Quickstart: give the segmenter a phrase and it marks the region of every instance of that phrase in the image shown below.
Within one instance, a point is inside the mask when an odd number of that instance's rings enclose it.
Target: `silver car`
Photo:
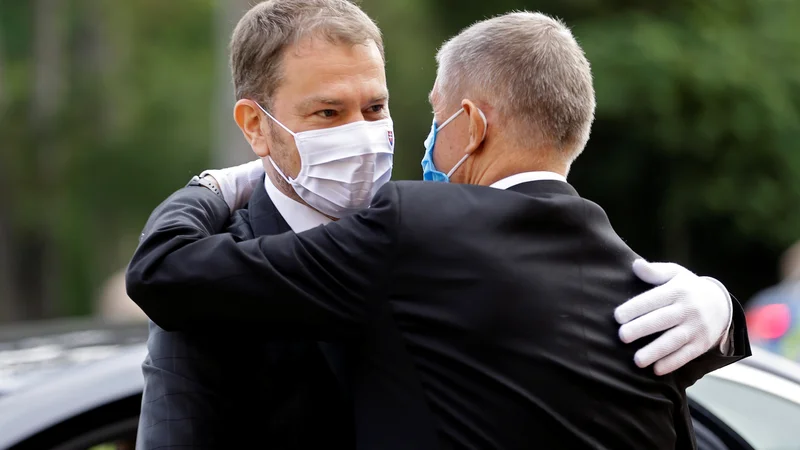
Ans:
[[[53,323],[8,327],[0,331],[0,449],[110,450],[134,449],[143,382],[140,366],[145,357],[146,324],[116,325],[83,321],[62,321]],[[700,450],[779,450],[800,449],[800,366],[783,358],[755,349],[753,357],[707,375],[688,391],[698,446]]]

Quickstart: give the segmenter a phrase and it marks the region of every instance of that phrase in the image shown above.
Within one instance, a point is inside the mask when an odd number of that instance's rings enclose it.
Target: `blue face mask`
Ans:
[[[460,115],[465,110],[461,109],[441,124],[443,125],[437,127],[435,117],[432,125],[431,130],[424,144],[426,149],[421,164],[423,171],[423,180],[427,181],[450,182],[450,176],[464,163],[471,153],[465,154],[454,166],[448,173],[440,172],[435,166],[433,159],[433,152],[437,134],[442,129]],[[485,116],[482,111],[477,110],[484,120],[485,125],[484,136],[488,123]]]

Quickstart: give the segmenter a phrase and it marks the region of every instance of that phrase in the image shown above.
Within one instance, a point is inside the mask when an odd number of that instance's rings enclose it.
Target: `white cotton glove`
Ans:
[[[643,368],[655,363],[654,370],[657,375],[664,375],[675,371],[719,344],[722,352],[727,354],[728,336],[732,315],[732,307],[730,295],[721,283],[709,277],[700,277],[679,265],[672,263],[651,263],[641,259],[633,262],[633,272],[644,281],[658,286],[633,298],[615,309],[615,319],[620,325],[619,335],[622,342],[629,343],[646,336],[665,331],[662,335],[636,353],[634,359],[637,366]]]
[[[237,166],[215,170],[207,170],[202,172],[200,176],[208,175],[214,178],[222,194],[223,198],[229,206],[231,212],[241,208],[247,203],[255,188],[261,180],[265,173],[263,164],[260,158],[257,160]]]

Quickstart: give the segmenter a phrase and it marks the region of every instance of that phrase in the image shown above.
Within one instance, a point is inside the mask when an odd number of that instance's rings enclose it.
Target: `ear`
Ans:
[[[488,132],[488,122],[483,112],[470,100],[464,99],[462,102],[462,107],[469,120],[469,142],[464,153],[471,154],[480,148],[487,136]]]
[[[236,102],[233,112],[234,119],[255,154],[262,158],[268,156],[270,152],[269,145],[270,140],[269,131],[269,127],[262,127],[261,123],[263,114],[253,100],[243,99]]]

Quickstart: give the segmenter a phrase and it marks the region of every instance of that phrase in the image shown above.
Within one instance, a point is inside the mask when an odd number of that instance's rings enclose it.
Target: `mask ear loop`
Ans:
[[[288,128],[275,118],[265,109],[257,102],[255,102],[256,104],[259,108],[263,112],[271,119],[286,131],[294,137],[296,137],[296,133],[295,133]]]
[[[443,121],[442,125],[436,127],[438,133],[438,131],[439,131],[456,118],[465,110],[461,108],[444,122]]]
[[[448,178],[462,165],[471,154],[472,153],[466,153],[447,174]],[[482,118],[484,122],[484,140],[488,129],[488,121],[483,113],[479,108],[478,111]],[[455,118],[458,114],[458,113],[452,117],[445,122],[445,124]]]
[[[275,118],[265,109],[257,102],[254,101],[259,108],[263,112],[272,120],[290,134],[294,137],[297,135],[289,129],[279,121]],[[272,157],[268,155],[268,159],[273,167],[280,176],[288,183],[292,185],[294,184],[294,180],[286,175],[284,173],[277,165],[274,161]]]
[[[485,139],[487,131],[488,131],[488,121],[483,111],[478,108],[478,111],[484,122],[484,129],[483,138]]]

